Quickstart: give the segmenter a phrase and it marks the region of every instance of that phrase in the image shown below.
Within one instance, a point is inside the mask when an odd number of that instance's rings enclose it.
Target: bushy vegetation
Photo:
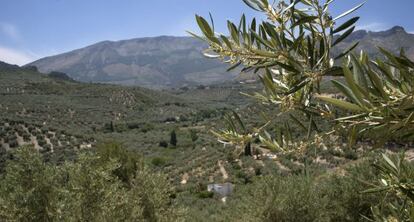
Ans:
[[[377,174],[372,166],[366,162],[348,169],[345,176],[334,175],[336,174],[322,176],[310,173],[287,176],[273,175],[260,178],[251,185],[241,188],[236,197],[232,198],[229,203],[230,206],[227,213],[228,221],[334,221],[364,221],[361,215],[371,217],[371,204],[382,201],[382,197],[374,194],[367,195],[361,193],[370,186],[359,181],[371,181],[377,178]]]
[[[75,162],[67,162],[62,165],[56,165],[45,163],[38,152],[30,147],[24,147],[15,151],[14,157],[7,165],[5,172],[0,181],[0,220],[33,221],[178,221],[182,219],[184,211],[175,207],[171,198],[173,191],[170,185],[162,174],[152,172],[148,169],[140,165],[139,161],[117,144],[103,145],[96,154],[88,153],[82,153]]]

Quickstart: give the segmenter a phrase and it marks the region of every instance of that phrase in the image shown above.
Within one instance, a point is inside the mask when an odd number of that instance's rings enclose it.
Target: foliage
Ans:
[[[159,142],[159,146],[162,147],[167,148],[168,146],[168,142],[164,140],[163,140]]]
[[[59,205],[59,191],[56,189],[63,178],[60,176],[55,167],[48,167],[43,161],[40,155],[31,148],[26,147],[18,150],[14,156],[14,160],[7,163],[6,171],[1,179],[0,194],[0,220],[32,221],[51,221],[59,219],[60,206]]]
[[[269,3],[268,0],[242,0],[250,7],[266,15],[268,19],[257,26],[255,18],[248,26],[244,14],[238,26],[228,21],[229,37],[215,33],[213,20],[210,25],[205,19],[197,15],[196,19],[203,36],[192,35],[208,43],[209,47],[204,54],[211,58],[219,58],[233,65],[230,70],[240,65],[244,66],[243,71],[251,71],[258,72],[265,92],[252,95],[265,104],[276,104],[280,112],[301,111],[309,120],[308,126],[291,114],[292,120],[309,133],[304,146],[309,147],[312,131],[319,131],[315,121],[318,116],[328,118],[336,115],[331,108],[319,101],[324,101],[349,111],[351,115],[337,119],[343,124],[338,126],[344,128],[349,124],[349,148],[355,145],[358,134],[363,132],[383,143],[392,139],[411,141],[414,134],[413,121],[414,115],[413,111],[414,62],[410,61],[402,49],[400,57],[380,48],[387,60],[371,61],[363,51],[359,59],[351,54],[344,63],[343,68],[335,66],[345,56],[356,47],[357,42],[337,57],[332,58],[333,48],[352,33],[359,18],[355,16],[336,28],[336,20],[348,15],[362,6],[361,4],[334,18],[329,14],[328,8],[333,1],[305,0],[280,1],[276,4]],[[228,129],[213,133],[223,142],[236,145],[236,148],[250,144],[254,136],[259,137],[264,147],[286,152],[289,147],[283,144],[293,144],[289,131],[275,138],[263,129],[264,134],[257,129],[247,130],[239,116],[235,113],[233,117],[227,118]],[[400,211],[410,214],[412,202],[407,203],[411,198],[411,182],[413,175],[400,175],[398,170],[388,158],[383,156],[390,167],[382,168],[384,184],[392,187],[382,188],[397,193],[398,202],[405,202]],[[332,80],[333,84],[345,95],[346,100],[333,98],[322,94],[320,86],[323,78],[328,76],[345,76],[346,85],[338,80]],[[348,158],[355,158],[354,153],[347,153]],[[272,209],[271,213],[277,213],[279,209]],[[240,131],[233,122],[239,123]],[[402,176],[405,180],[397,180]],[[266,128],[267,122],[261,129]]]
[[[243,0],[250,7],[267,15],[267,20],[258,25],[254,18],[249,26],[243,14],[238,28],[234,23],[228,21],[229,37],[215,33],[213,20],[210,25],[205,19],[197,15],[196,19],[203,35],[199,36],[191,34],[207,42],[210,47],[206,50],[205,55],[212,58],[220,58],[227,63],[233,64],[232,69],[240,65],[244,66],[243,71],[257,71],[264,87],[264,92],[252,95],[265,104],[275,104],[284,112],[295,110],[302,112],[310,123],[307,131],[311,133],[318,130],[314,117],[328,115],[329,111],[315,99],[316,93],[320,93],[320,85],[324,77],[343,75],[342,68],[335,66],[336,62],[356,47],[357,43],[333,59],[331,50],[352,33],[355,28],[354,24],[358,21],[360,17],[354,17],[337,27],[338,20],[348,15],[363,5],[363,3],[346,12],[334,18],[329,13],[329,7],[333,1],[322,2],[317,0],[279,1],[275,6],[267,0]],[[227,137],[242,146],[246,144],[245,138],[252,137],[250,133],[241,133],[230,130],[221,132],[222,137]],[[282,148],[267,132],[266,137],[262,137],[262,141],[275,148]],[[297,117],[291,116],[296,123]],[[299,121],[300,126],[305,126]]]
[[[97,154],[100,158],[100,161],[104,164],[112,160],[117,160],[120,165],[114,170],[114,174],[122,181],[126,183],[129,183],[131,179],[135,178],[135,173],[141,169],[144,168],[142,158],[137,152],[130,151],[125,148],[120,144],[113,142],[108,142],[106,143],[98,144],[96,148]]]
[[[404,153],[390,157],[384,154],[380,160],[376,162],[374,166],[380,171],[380,179],[373,189],[371,188],[363,192],[366,193],[379,193],[384,192],[385,196],[394,195],[398,196],[398,200],[390,203],[383,201],[373,208],[373,212],[375,217],[375,220],[380,221],[396,220],[401,221],[414,221],[414,164],[406,162]],[[384,216],[386,211],[390,212],[388,216]]]
[[[414,84],[414,63],[406,57],[403,50],[399,56],[392,54],[386,50],[379,48],[386,58],[385,62],[379,59],[375,61],[371,61],[366,53],[362,52],[359,58],[350,54],[348,63],[344,65],[344,72],[346,84],[333,80],[334,85],[346,96],[347,101],[324,96],[320,96],[321,99],[343,109],[349,110],[352,114],[348,116],[342,117],[336,120],[351,127],[350,134],[350,143],[355,143],[357,135],[364,133],[374,139],[379,144],[383,144],[388,141],[393,140],[405,142],[412,141],[414,133],[414,114],[412,110],[414,106],[413,94]],[[400,157],[393,161],[386,155],[383,155],[383,160],[378,166],[382,174],[382,181],[383,186],[372,189],[377,191],[386,190],[386,193],[395,193],[400,199],[395,203],[386,203],[387,207],[391,213],[387,213],[376,208],[374,210],[378,220],[385,218],[389,214],[400,220],[408,220],[414,214],[413,205],[414,176],[412,167],[408,164],[404,162],[404,158]],[[352,72],[349,67],[352,65]]]
[[[377,139],[383,143],[391,139],[399,139],[412,140],[414,132],[414,114],[412,110],[414,106],[413,94],[414,90],[414,62],[408,59],[403,52],[398,56],[392,54],[384,49],[380,50],[387,59],[383,61],[379,59],[371,61],[366,53],[362,52],[358,59],[353,54],[349,58],[349,62],[344,67],[346,84],[334,80],[333,82],[346,98],[349,102],[337,99],[326,97],[320,97],[321,99],[340,107],[352,111],[353,115],[340,118],[339,121],[357,127],[363,132],[371,132],[371,135],[378,135]],[[352,65],[352,72],[349,67]]]
[[[165,158],[161,157],[156,157],[152,159],[151,162],[153,165],[157,167],[165,165],[166,161]]]
[[[214,197],[214,193],[212,192],[206,191],[202,191],[198,193],[198,197],[204,199],[208,198],[212,198]]]
[[[34,148],[24,147],[16,151],[15,158],[8,163],[4,177],[0,180],[0,219],[5,220],[32,221],[178,221],[182,219],[182,211],[174,206],[170,198],[172,191],[164,175],[153,173],[145,168],[141,168],[134,172],[135,176],[130,179],[128,188],[115,172],[123,165],[123,161],[115,157],[108,159],[88,153],[81,154],[76,162],[69,162],[59,166],[44,163]]]
[[[328,9],[332,1],[323,4],[315,0],[284,1],[279,1],[276,6],[266,0],[245,0],[244,2],[253,9],[261,12],[267,16],[267,20],[258,25],[255,18],[248,26],[244,15],[238,27],[233,23],[228,21],[229,36],[215,34],[214,23],[210,25],[203,17],[195,16],[204,37],[195,36],[209,43],[210,47],[204,54],[209,57],[220,58],[236,66],[243,64],[245,66],[244,70],[253,70],[258,71],[265,68],[265,73],[261,78],[266,89],[265,95],[256,94],[258,98],[270,103],[280,104],[285,111],[294,108],[307,108],[310,104],[312,97],[312,92],[318,91],[322,77],[336,74],[332,71],[338,71],[338,67],[334,67],[334,62],[330,53],[332,48],[347,37],[355,29],[353,25],[359,18],[355,17],[336,28],[335,24],[337,20],[349,14],[361,6],[361,5],[335,18],[330,15]],[[334,34],[344,32],[339,38],[335,38]]]
[[[358,181],[372,180],[377,178],[375,170],[368,162],[364,162],[359,165],[349,168],[345,176],[332,175],[322,176],[310,173],[287,176],[276,175],[266,176],[255,181],[252,185],[242,188],[228,201],[230,206],[225,214],[227,221],[338,221],[363,221],[360,215],[371,216],[370,208],[372,203],[382,200],[381,196],[371,194],[369,195],[360,193],[370,186]]]
[[[198,134],[197,136],[197,131],[192,129],[191,131],[190,129],[190,137],[192,142],[195,143],[199,138]]]

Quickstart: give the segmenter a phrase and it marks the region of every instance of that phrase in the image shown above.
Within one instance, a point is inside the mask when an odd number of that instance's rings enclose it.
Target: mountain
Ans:
[[[354,42],[359,41],[359,44],[355,51],[358,52],[361,50],[365,50],[372,58],[380,56],[378,46],[389,50],[394,53],[399,53],[402,47],[405,51],[409,58],[414,59],[414,34],[408,33],[402,26],[396,26],[386,31],[374,32],[370,31],[360,30],[354,32],[346,39],[338,45],[338,49],[344,50],[348,47]]]
[[[208,46],[198,40],[190,37],[174,37],[163,36],[150,38],[141,38],[119,41],[105,41],[80,49],[54,56],[43,58],[28,65],[37,66],[40,72],[47,73],[54,71],[66,73],[74,80],[85,82],[111,83],[125,85],[136,85],[151,88],[158,88],[179,87],[187,85],[205,85],[224,82],[238,78],[238,72],[226,73],[226,66],[219,61],[205,58],[200,52]],[[356,41],[361,41],[356,51],[364,49],[373,57],[378,56],[378,45],[397,53],[401,47],[405,49],[408,56],[414,59],[414,35],[406,32],[403,27],[397,26],[385,31],[375,32],[362,30],[356,31],[340,44],[334,53],[338,54]]]
[[[37,66],[40,72],[47,73],[54,71],[66,73],[75,80],[85,82],[111,83],[125,85],[136,85],[151,88],[178,87],[186,85],[191,85],[212,84],[230,80],[237,76],[237,73],[226,73],[226,66],[216,60],[206,59],[200,52],[208,46],[197,39],[187,37],[176,37],[163,36],[151,38],[141,38],[119,41],[105,41],[87,47],[62,54],[41,59],[28,65]]]

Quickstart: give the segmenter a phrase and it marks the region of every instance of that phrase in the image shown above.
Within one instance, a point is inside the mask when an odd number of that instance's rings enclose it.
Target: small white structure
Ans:
[[[230,183],[225,183],[223,184],[210,184],[207,186],[207,190],[210,192],[213,192],[218,194],[224,197],[225,197],[229,196],[232,192],[233,191],[233,187],[234,185]]]

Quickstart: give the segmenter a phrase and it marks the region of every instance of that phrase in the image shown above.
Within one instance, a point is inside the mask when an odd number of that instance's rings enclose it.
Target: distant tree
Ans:
[[[116,131],[114,129],[114,124],[112,120],[110,123],[110,128],[111,132],[112,132]]]
[[[177,144],[177,138],[176,131],[174,130],[172,130],[170,134],[170,144],[175,147]]]
[[[198,139],[199,137],[196,130],[190,130],[190,134],[191,140],[194,144]]]

